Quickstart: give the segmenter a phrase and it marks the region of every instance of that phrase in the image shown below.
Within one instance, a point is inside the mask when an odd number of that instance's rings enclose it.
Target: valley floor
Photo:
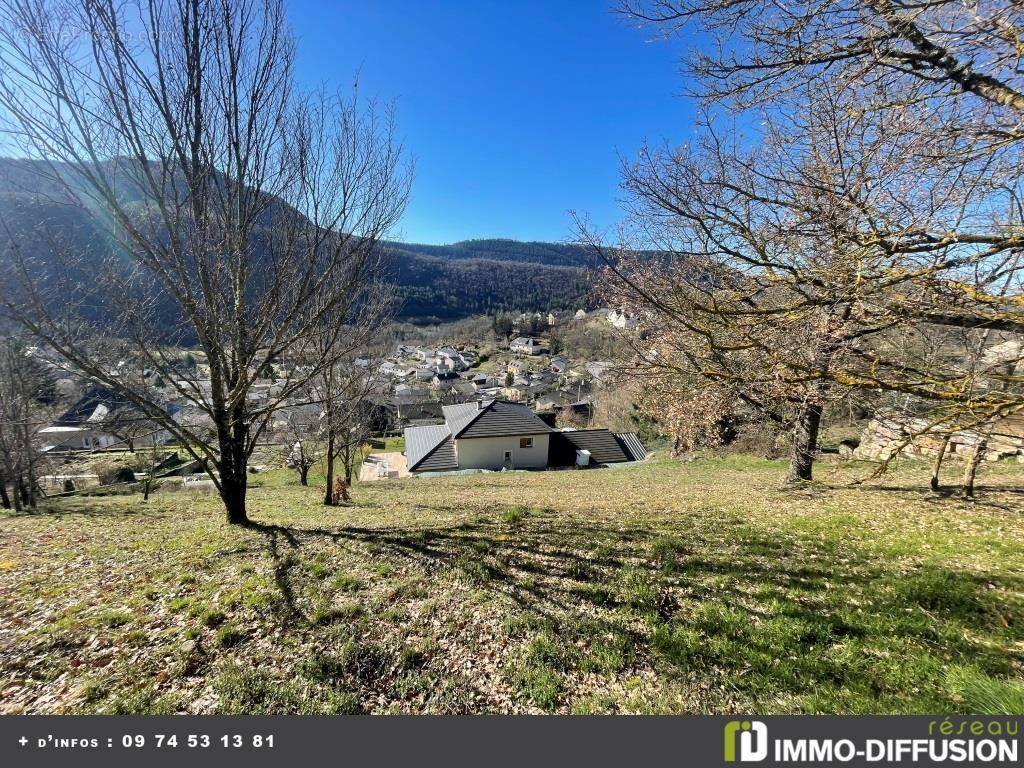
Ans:
[[[784,464],[735,457],[680,464],[663,459],[633,468],[403,480],[357,485],[353,506],[326,511],[315,487],[297,487],[283,471],[257,475],[249,509],[260,530],[226,526],[215,497],[182,493],[66,500],[34,515],[0,517],[0,712],[138,712],[248,713],[687,712],[890,712],[1023,711],[1024,646],[1024,466],[986,467],[977,501],[926,492],[927,468],[910,462],[877,484],[850,487],[864,466],[822,465],[819,482],[799,491],[781,489]]]

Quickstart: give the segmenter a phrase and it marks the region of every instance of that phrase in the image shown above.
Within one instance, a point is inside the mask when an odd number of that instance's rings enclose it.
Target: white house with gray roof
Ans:
[[[539,469],[547,466],[549,449],[548,438],[554,430],[524,405],[498,400],[483,401],[443,406],[445,425],[406,428],[405,433],[407,463],[410,471],[450,471],[458,469]]]
[[[405,428],[406,463],[410,472],[444,472],[469,469],[538,469],[572,465],[579,462],[581,452],[595,465],[643,460],[648,453],[634,433],[615,434],[606,429],[563,431],[555,430],[525,405],[501,400],[483,400],[476,402],[443,406],[444,424]]]

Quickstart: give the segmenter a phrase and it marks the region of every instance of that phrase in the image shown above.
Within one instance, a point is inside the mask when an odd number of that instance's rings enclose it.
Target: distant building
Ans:
[[[433,378],[432,382],[433,388],[450,388],[454,383],[460,379],[459,375],[453,371],[448,370],[444,371],[438,371]]]
[[[445,424],[405,428],[405,437],[407,464],[410,472],[440,472],[471,469],[536,469],[636,461],[646,458],[647,452],[634,433],[614,434],[605,429],[558,432],[524,405],[500,400],[485,400],[479,402],[443,406]]]
[[[438,350],[436,354],[439,367],[443,367],[457,371],[465,371],[469,366],[468,362],[459,351],[451,347],[445,347]]]
[[[133,422],[146,423],[144,419],[128,401],[119,394],[102,387],[90,387],[75,404],[57,419],[51,426],[41,429],[38,434],[44,442],[43,451],[101,450],[127,444],[126,439],[121,436],[121,427],[130,428]],[[162,442],[168,437],[167,432],[153,424],[144,434],[131,435],[132,443],[136,445],[149,445]]]
[[[498,382],[495,377],[481,373],[473,376],[470,381],[474,389],[478,391],[480,390],[497,386]]]
[[[578,309],[574,315],[574,320],[579,320],[586,319],[587,315],[586,311],[582,309]]]
[[[398,378],[406,376],[406,367],[391,361],[384,361],[378,368],[380,375],[390,378]]]
[[[531,355],[535,355],[540,354],[542,347],[538,339],[531,337],[518,337],[511,342],[510,347],[511,351],[522,354]]]
[[[638,326],[638,320],[635,314],[613,309],[609,313],[607,319],[614,327],[621,329],[629,329]]]

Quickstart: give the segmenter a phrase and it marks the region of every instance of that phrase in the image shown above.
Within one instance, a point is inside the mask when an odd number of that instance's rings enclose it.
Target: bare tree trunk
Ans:
[[[28,490],[25,486],[25,475],[19,472],[14,475],[14,485],[13,489],[14,499],[14,507],[18,512],[22,511],[29,506],[29,494]]]
[[[16,474],[12,478],[12,492],[13,504],[15,511],[20,512],[23,510],[23,505],[21,492],[20,479]]]
[[[304,458],[302,459],[298,467],[300,484],[303,488],[308,486],[308,475],[310,467],[309,467]]]
[[[969,498],[973,498],[974,494],[974,488],[977,470],[980,463],[983,458],[987,448],[987,440],[981,439],[975,447],[965,469],[963,481],[963,492],[965,497]]]
[[[34,509],[37,504],[37,500],[40,489],[36,472],[37,463],[35,459],[31,435],[27,431],[23,438],[24,444],[26,447],[28,456],[26,474],[26,482],[29,499],[29,506]]]
[[[343,450],[344,477],[346,485],[350,487],[352,480],[353,458],[354,450],[352,444],[347,444]]]
[[[228,522],[232,524],[246,525],[250,522],[247,516],[245,503],[247,490],[245,478],[239,481],[232,470],[226,475],[222,469],[220,478],[221,488],[220,494],[226,510]]]
[[[950,441],[951,435],[945,435],[941,444],[937,455],[933,464],[930,482],[931,491],[938,491],[940,486],[939,480],[942,463]]]
[[[4,509],[11,509],[11,502],[7,491],[6,482],[6,478],[0,475],[0,506]]]
[[[247,525],[249,521],[246,511],[247,478],[246,424],[236,416],[231,428],[218,427],[218,434],[221,460],[218,464],[220,479],[220,495],[225,506],[228,522],[232,524]]]
[[[156,443],[154,439],[151,448],[150,464],[143,487],[143,500],[147,502],[149,497],[154,473],[158,463],[158,456]]]
[[[326,452],[326,475],[324,505],[329,506],[335,506],[334,487],[334,465],[335,453],[334,436],[333,431],[329,430],[327,435]]]
[[[801,411],[796,421],[794,432],[794,440],[786,483],[798,483],[812,480],[813,463],[817,450],[818,437],[822,412],[821,404],[807,404]]]

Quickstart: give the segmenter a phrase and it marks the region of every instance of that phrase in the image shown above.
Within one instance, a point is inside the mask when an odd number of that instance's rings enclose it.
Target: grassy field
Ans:
[[[250,514],[265,527],[245,530],[225,525],[216,497],[163,491],[144,504],[138,496],[66,500],[32,515],[0,517],[0,712],[301,712],[305,713],[406,712],[929,712],[1024,711],[1024,608],[1024,466],[987,467],[977,501],[926,492],[927,468],[907,463],[879,484],[848,487],[863,467],[821,466],[818,483],[795,492],[781,489],[784,464],[734,457],[679,464],[662,459],[634,468],[404,480],[358,486],[353,506],[330,511],[319,506],[317,488],[299,488],[284,471],[256,475]]]

